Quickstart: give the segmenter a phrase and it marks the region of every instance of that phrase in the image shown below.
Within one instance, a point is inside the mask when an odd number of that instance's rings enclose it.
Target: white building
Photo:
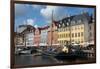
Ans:
[[[17,32],[23,35],[22,37],[23,39],[23,45],[26,46],[33,46],[34,40],[34,30],[35,28],[33,26],[29,25],[20,25],[17,30]]]
[[[39,29],[41,29],[40,42],[40,46],[47,46],[47,42],[48,30],[49,26],[45,26],[45,27]]]

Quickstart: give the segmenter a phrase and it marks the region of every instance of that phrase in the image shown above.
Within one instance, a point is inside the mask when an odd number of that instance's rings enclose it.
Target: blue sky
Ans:
[[[47,5],[43,5],[29,4],[15,4],[15,26],[18,27],[20,25],[24,24],[28,24],[32,25],[36,27],[39,27],[50,24],[52,11],[53,9],[53,16],[54,20],[58,20],[70,15],[74,15],[82,13],[84,11],[88,12],[90,14],[94,13],[94,8],[89,8],[75,7],[60,6],[53,6]]]

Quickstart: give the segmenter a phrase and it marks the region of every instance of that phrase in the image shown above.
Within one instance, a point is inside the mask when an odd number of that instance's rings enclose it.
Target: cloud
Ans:
[[[28,24],[26,25],[32,25],[32,27],[35,23],[35,19],[30,19],[32,18],[25,20],[23,22],[24,25]]]
[[[27,19],[27,25],[34,25],[35,21],[35,19]]]
[[[38,25],[34,25],[35,28],[38,28]]]
[[[66,16],[67,14],[66,10],[65,12],[65,7],[55,6],[46,6],[46,8],[42,8],[40,12],[43,17],[44,15],[44,19],[45,18],[48,20],[50,20],[52,16],[52,10],[53,12],[53,18],[54,20],[58,20]],[[62,11],[63,11],[63,12],[62,13]]]

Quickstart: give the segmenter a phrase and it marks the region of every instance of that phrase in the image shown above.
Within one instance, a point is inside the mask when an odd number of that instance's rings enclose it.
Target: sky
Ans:
[[[90,8],[76,7],[62,6],[58,6],[44,5],[30,4],[15,4],[15,28],[19,26],[20,25],[26,24],[31,25],[35,27],[41,27],[47,25],[49,25],[51,23],[52,13],[53,11],[53,19],[55,20],[59,20],[67,16],[71,15],[75,15],[80,14],[84,11],[89,13],[90,15],[94,13],[94,8]]]

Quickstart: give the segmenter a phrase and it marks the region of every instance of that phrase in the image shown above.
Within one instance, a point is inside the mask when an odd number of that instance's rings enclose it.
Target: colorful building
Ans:
[[[94,40],[95,34],[94,36],[95,30],[94,32],[95,19],[93,15],[90,15],[86,12],[80,14],[69,16],[68,16],[60,20],[56,21],[55,22],[52,17],[52,22],[50,25],[50,26],[37,27],[37,28],[34,27],[30,25],[20,25],[17,30],[16,35],[16,40],[15,38],[16,45],[19,45],[24,44],[26,46],[53,46],[57,45],[59,46],[63,46],[67,44],[78,44],[82,46],[85,46],[86,43],[89,43],[94,44]]]
[[[34,46],[34,34],[35,28],[33,26],[29,25],[27,25],[27,28],[23,31],[24,35],[24,38],[26,46]]]
[[[40,28],[35,28],[34,37],[33,36],[34,40],[34,46],[40,46],[41,33]]]
[[[58,45],[58,40],[57,42],[58,38],[57,27],[57,22],[53,21],[48,30],[48,38],[47,36],[48,40],[47,39],[48,46],[50,46]]]
[[[47,42],[48,32],[49,26],[44,26],[40,28],[41,32],[40,37],[40,46],[47,46]]]
[[[90,39],[89,35],[90,37],[89,30],[90,32],[89,25],[91,22],[91,16],[86,12],[76,15],[71,16],[64,18],[63,19],[58,21],[58,43],[61,45],[65,45],[66,43],[69,44],[76,43],[82,45],[84,45],[84,43],[89,42],[89,37]],[[95,26],[93,25],[92,25],[93,27]],[[92,29],[91,31],[93,31]]]
[[[24,46],[24,34],[22,33],[27,27],[24,25],[20,25],[16,28],[15,37],[15,46]]]

